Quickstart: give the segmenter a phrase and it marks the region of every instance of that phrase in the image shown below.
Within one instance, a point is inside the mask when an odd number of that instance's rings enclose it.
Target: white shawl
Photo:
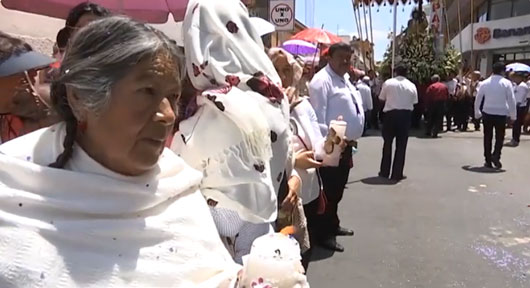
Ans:
[[[140,177],[127,177],[111,172],[94,161],[76,145],[72,159],[64,170],[48,168],[47,164],[52,162],[62,150],[62,143],[65,135],[64,124],[60,124],[44,129],[6,143],[0,147],[0,241],[0,287],[226,287],[236,277],[240,267],[234,263],[219,238],[208,208],[201,194],[196,188],[201,178],[200,173],[190,168],[170,151],[165,150],[154,170]]]
[[[174,138],[172,145],[172,150],[179,154],[193,167],[202,171],[205,176],[200,188],[205,197],[218,203],[217,207],[236,211],[241,219],[255,223],[271,222],[275,220],[277,215],[277,194],[286,166],[291,166],[290,133],[288,126],[289,113],[287,100],[281,91],[272,89],[281,86],[280,79],[274,67],[266,54],[259,34],[249,19],[247,10],[239,0],[193,0],[189,2],[183,26],[187,71],[195,88],[203,92],[197,99],[199,110],[194,116],[181,122],[179,126],[180,130]],[[267,87],[258,93],[256,87],[258,82]],[[263,82],[256,81],[255,73],[261,73]],[[265,93],[274,90],[280,93]]]

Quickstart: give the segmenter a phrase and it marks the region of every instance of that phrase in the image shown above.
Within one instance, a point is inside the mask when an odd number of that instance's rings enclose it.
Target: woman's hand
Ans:
[[[316,161],[315,158],[313,151],[306,151],[302,152],[296,153],[295,166],[297,168],[306,170],[312,168],[318,168],[322,166],[321,162]]]
[[[297,177],[292,175],[288,181],[288,183],[289,191],[286,197],[282,203],[281,205],[281,209],[290,214],[297,205],[298,199],[298,195],[300,190],[301,180]]]

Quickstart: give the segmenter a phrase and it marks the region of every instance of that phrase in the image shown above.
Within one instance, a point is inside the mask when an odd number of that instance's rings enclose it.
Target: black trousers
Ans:
[[[427,110],[427,115],[426,134],[436,137],[440,131],[440,127],[442,126],[445,107],[445,101],[436,101],[431,103]]]
[[[307,274],[308,267],[313,253],[313,250],[316,245],[318,230],[318,219],[319,215],[318,214],[319,200],[318,198],[307,204],[303,205],[305,215],[307,220],[307,225],[310,242],[310,249],[302,254],[302,264]]]
[[[500,160],[503,146],[504,142],[506,126],[507,118],[506,116],[494,115],[483,113],[484,133],[484,155],[486,163],[490,163],[494,160]],[[492,148],[493,134],[495,130],[495,141],[494,150],[492,154]]]
[[[379,129],[379,123],[380,119],[379,117],[381,113],[382,108],[381,107],[383,106],[378,98],[378,95],[373,94],[375,95],[372,96],[373,102],[373,109],[369,118],[371,123],[371,129]]]
[[[315,216],[315,230],[317,230],[318,240],[322,241],[334,236],[337,229],[339,228],[340,222],[338,215],[338,207],[339,203],[342,199],[346,183],[347,183],[351,167],[352,155],[351,147],[347,147],[342,154],[338,167],[323,167],[319,169],[322,180],[323,190],[327,200],[326,208],[324,214]]]
[[[366,120],[365,122],[364,129],[364,134],[366,131],[367,130],[372,128],[372,123],[370,121]],[[366,111],[365,112],[365,119],[371,119],[372,110],[368,110]]]
[[[524,107],[518,107],[517,110],[517,118],[513,125],[512,135],[512,139],[516,142],[520,142],[520,139],[522,127],[523,123],[528,111],[528,107],[526,106],[522,106]]]
[[[447,129],[447,131],[451,131],[452,129],[453,122],[454,116],[455,101],[454,99],[450,99],[446,101],[445,114]]]
[[[384,141],[381,164],[380,171],[380,175],[386,177],[390,176],[390,169],[392,164],[392,178],[403,178],[403,173],[407,146],[411,122],[411,111],[407,110],[393,110],[385,113],[383,121],[383,129],[382,134]],[[392,148],[394,139],[396,139],[396,147],[393,166],[392,163]]]
[[[476,119],[475,114],[475,108],[474,108],[476,97],[473,97],[471,100],[470,106],[469,108],[469,112],[473,122],[475,131],[479,131],[480,129],[480,127],[481,119]],[[480,105],[480,111],[484,110],[483,109],[484,101],[484,98],[482,102]]]
[[[457,127],[460,131],[467,131],[468,127],[469,117],[469,105],[470,99],[468,98],[463,98],[465,99],[460,99],[454,102],[454,120]]]
[[[422,117],[422,110],[419,104],[415,104],[412,112],[411,119],[411,127],[414,129],[420,129]]]

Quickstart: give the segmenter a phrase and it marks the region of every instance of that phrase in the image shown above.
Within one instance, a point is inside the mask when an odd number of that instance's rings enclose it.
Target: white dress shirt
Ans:
[[[457,93],[456,92],[458,81],[454,78],[450,80],[443,83],[448,87],[449,93],[449,95],[453,96]]]
[[[316,74],[311,81],[309,89],[310,93],[310,101],[314,109],[323,135],[328,135],[329,125],[332,120],[336,120],[341,115],[346,123],[347,122],[346,136],[348,140],[356,140],[363,136],[365,118],[363,108],[363,102],[359,91],[350,83],[348,74],[341,76],[334,72],[329,64]]]
[[[527,85],[529,89],[527,96],[527,99],[530,99],[530,80],[526,82]]]
[[[365,112],[373,109],[373,102],[371,93],[371,89],[368,85],[363,82],[359,82],[356,86],[361,95],[361,96],[363,103],[363,108]]]
[[[512,120],[516,120],[516,104],[512,82],[508,80],[500,75],[494,75],[481,82],[475,102],[475,115],[477,119],[482,117],[482,112],[492,115],[505,116],[509,116]],[[484,102],[483,110],[481,112],[480,107],[483,100]]]
[[[399,77],[391,78],[384,82],[379,98],[380,100],[385,101],[383,112],[387,112],[393,110],[414,110],[414,105],[418,103],[418,96],[416,86],[410,81],[406,78],[401,76],[397,76]]]
[[[525,107],[527,104],[527,99],[529,91],[530,90],[528,86],[525,82],[521,82],[520,84],[515,86],[514,89],[514,94],[516,101],[518,107]]]

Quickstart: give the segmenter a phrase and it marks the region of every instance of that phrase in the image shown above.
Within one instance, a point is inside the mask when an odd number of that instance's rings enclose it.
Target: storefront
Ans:
[[[474,63],[474,69],[479,69],[484,77],[490,73],[492,64],[497,61],[502,61],[508,64],[515,62],[530,64],[530,15],[523,15],[525,16],[514,17],[498,20],[481,22],[469,25],[462,31],[460,35],[456,35],[451,42],[456,49],[462,49],[464,59],[465,63]],[[463,43],[460,45],[460,37]]]

